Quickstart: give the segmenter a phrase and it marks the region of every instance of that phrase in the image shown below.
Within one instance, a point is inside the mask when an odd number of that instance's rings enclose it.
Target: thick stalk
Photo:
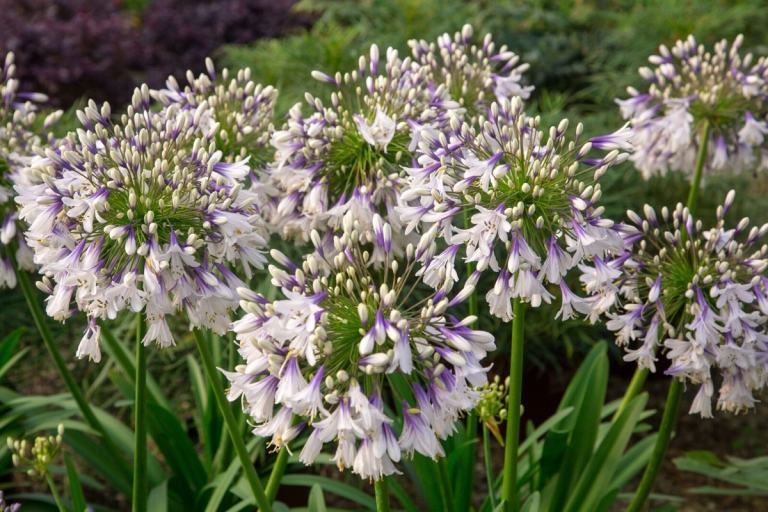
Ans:
[[[656,443],[650,460],[645,470],[637,490],[626,512],[639,512],[643,507],[652,489],[665,455],[676,421],[682,388],[681,380],[673,379],[670,385]]]
[[[376,509],[377,512],[390,512],[390,506],[388,488],[386,480],[383,476],[380,480],[374,480],[374,486]]]
[[[143,312],[138,312],[137,317],[135,346],[136,352],[134,410],[135,423],[134,428],[134,458],[132,500],[132,512],[145,512],[147,505],[147,444],[146,411],[147,394],[146,375],[147,371],[146,348],[142,342],[144,335],[144,319]]]
[[[274,503],[277,494],[280,487],[281,481],[284,474],[289,455],[287,447],[283,446],[279,452],[275,462],[266,487],[266,494],[270,503]]]
[[[525,306],[520,299],[513,299],[513,310],[512,331],[510,347],[510,362],[509,385],[504,458],[502,496],[505,503],[505,510],[510,511],[516,509],[517,493],[517,453],[519,444],[520,414],[522,391],[522,380],[524,336]]]
[[[697,204],[704,166],[705,166],[707,155],[709,138],[711,130],[711,126],[709,122],[705,120],[702,132],[702,139],[697,157],[696,166],[694,172],[693,180],[690,188],[687,202],[687,206],[691,214],[693,214]]]
[[[123,461],[123,457],[107,431],[94,413],[70,370],[68,369],[64,360],[55,344],[44,313],[40,305],[35,288],[32,284],[28,274],[17,267],[14,260],[14,267],[19,284],[35,324],[44,344],[69,392],[72,396],[87,424],[100,435],[104,446],[114,460]]]
[[[210,350],[202,332],[198,329],[194,329],[193,334],[197,348],[202,360],[206,377],[214,391],[213,395],[224,420],[225,425],[237,455],[240,460],[243,470],[256,502],[261,512],[271,512],[272,508],[243,440],[239,433],[238,425],[231,408],[225,397],[224,390],[219,379]]]
[[[483,424],[483,446],[484,462],[488,491],[488,495],[491,506],[491,510],[496,510],[496,502],[494,486],[495,480],[493,475],[492,456],[490,434],[489,429]]]
[[[631,381],[621,401],[621,402],[612,419],[615,421],[627,407],[631,400],[641,392],[649,372],[648,369],[639,367],[635,371]]]

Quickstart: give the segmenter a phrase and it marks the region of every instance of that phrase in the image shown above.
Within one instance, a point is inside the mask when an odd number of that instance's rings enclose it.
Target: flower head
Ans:
[[[151,95],[165,106],[176,104],[185,109],[194,111],[202,107],[198,127],[206,137],[215,140],[217,149],[225,154],[225,162],[248,169],[242,161],[247,159],[251,167],[265,164],[272,156],[269,141],[274,130],[273,121],[275,104],[277,100],[278,92],[275,88],[254,83],[251,79],[251,72],[249,68],[240,69],[232,76],[227,68],[217,72],[212,61],[209,57],[206,61],[206,72],[195,78],[191,71],[187,72],[187,84],[182,88],[173,76],[168,77],[165,89],[151,91]]]
[[[652,67],[643,67],[638,71],[650,86],[644,93],[628,87],[629,99],[617,100],[623,117],[630,122],[635,153],[630,158],[645,177],[677,170],[692,174],[695,168],[697,152],[704,142],[704,125],[708,125],[706,170],[711,171],[736,171],[761,169],[768,166],[768,148],[764,143],[764,136],[768,131],[768,63],[764,57],[754,62],[751,53],[743,56],[739,53],[743,38],[739,35],[730,45],[725,39],[716,44],[713,51],[708,51],[691,36],[684,41],[678,41],[671,49],[663,45],[659,49],[659,54],[649,57]]]
[[[111,122],[108,103],[100,109],[92,102],[79,116],[84,128],[68,135],[54,148],[47,150],[41,185],[19,186],[20,216],[30,224],[25,235],[44,276],[40,287],[49,293],[47,313],[60,321],[72,315],[71,302],[91,320],[77,354],[99,361],[99,329],[95,319],[114,318],[120,310],[144,311],[148,327],[143,343],[158,342],[162,347],[173,343],[165,317],[183,309],[192,326],[207,326],[223,334],[229,323],[228,312],[238,303],[234,289],[242,283],[228,267],[238,265],[246,275],[265,260],[260,250],[265,244],[261,222],[251,205],[240,196],[241,178],[221,168],[223,157],[212,136],[202,136],[198,125],[206,108],[191,110],[174,105],[162,112],[151,112],[149,91],[145,86],[135,91],[132,104],[118,122]]]
[[[341,234],[335,235],[330,254],[316,231],[311,235],[317,249],[297,266],[276,250],[271,254],[282,267],[270,266],[273,284],[282,290],[283,298],[271,301],[248,290],[241,290],[241,304],[247,315],[233,324],[244,363],[225,375],[231,381],[230,401],[242,396],[243,407],[255,423],[254,434],[271,437],[273,446],[283,446],[305,429],[311,431],[299,458],[310,465],[327,443],[336,445],[334,459],[340,469],[349,468],[364,478],[377,479],[397,471],[395,464],[406,454],[418,452],[433,459],[444,454],[439,441],[454,433],[457,417],[474,406],[478,394],[471,387],[484,384],[486,369],[479,363],[495,345],[492,335],[471,329],[472,317],[459,320],[449,310],[472,291],[472,285],[452,299],[423,285],[414,274],[416,247],[409,245],[403,258],[395,257],[389,240],[392,229],[377,216],[375,221],[382,234],[377,236],[347,216]],[[386,254],[382,266],[371,265],[371,246]],[[391,408],[384,408],[385,397],[395,398]]]
[[[273,223],[283,236],[306,240],[313,229],[322,231],[338,229],[345,214],[353,210],[358,221],[370,227],[375,214],[382,214],[397,228],[395,217],[390,215],[403,184],[402,164],[410,163],[412,127],[417,126],[419,131],[428,129],[436,113],[430,104],[431,95],[425,84],[425,70],[408,58],[402,59],[394,49],[388,49],[383,60],[375,44],[368,55],[360,58],[358,70],[333,76],[317,71],[312,76],[331,86],[330,102],[325,102],[308,94],[306,100],[312,114],[305,116],[299,103],[290,110],[287,125],[273,134],[272,143],[276,149],[276,159],[270,170],[270,183],[276,190]],[[401,251],[405,243],[396,236],[395,245]]]
[[[409,44],[415,61],[428,69],[430,83],[438,102],[442,96],[444,103],[455,102],[471,116],[485,114],[492,101],[517,97],[527,99],[535,87],[522,85],[522,75],[530,66],[526,63],[520,63],[520,57],[503,45],[497,49],[490,33],[480,40],[475,39],[472,25],[465,25],[460,32],[453,34],[445,33],[438,38],[436,44],[421,40],[410,40]]]
[[[463,248],[466,261],[474,263],[479,272],[492,271],[497,277],[495,285],[486,297],[492,313],[506,321],[511,319],[511,298],[519,298],[535,307],[551,302],[558,293],[563,299],[561,315],[566,318],[575,310],[585,314],[590,308],[584,301],[569,290],[563,279],[570,269],[585,260],[605,258],[622,250],[622,240],[611,221],[602,217],[602,208],[597,206],[601,193],[597,180],[612,165],[623,160],[617,149],[600,159],[586,159],[592,144],[588,142],[580,148],[566,137],[567,120],[550,129],[548,137],[539,129],[537,119],[524,116],[520,97],[491,104],[488,118],[480,118],[479,128],[454,120],[450,131],[420,145],[417,155],[418,166],[409,170],[409,182],[398,210],[409,231],[421,226],[434,236],[440,236],[448,246],[447,252],[437,254],[428,249],[418,254],[427,269],[444,268],[435,284],[439,287],[451,289],[456,246]]]
[[[13,184],[33,182],[37,179],[35,174],[22,172],[24,168],[34,164],[38,160],[37,153],[45,142],[37,132],[38,108],[36,103],[47,101],[46,95],[35,93],[18,92],[19,83],[15,76],[16,70],[13,53],[8,53],[0,70],[0,288],[15,286],[16,280],[11,257],[12,253],[19,267],[25,270],[33,270],[34,266],[29,249],[24,242],[14,199]],[[46,117],[43,122],[43,128],[47,128],[57,120],[61,113],[57,111]]]
[[[722,378],[717,401],[718,408],[730,412],[741,412],[754,406],[753,391],[765,386],[768,375],[768,336],[765,331],[768,314],[768,281],[766,277],[768,246],[758,244],[768,231],[768,224],[748,229],[749,219],[743,219],[732,229],[727,228],[724,218],[734,199],[732,191],[717,212],[717,224],[707,231],[680,203],[673,211],[663,207],[659,215],[651,206],[645,206],[643,216],[629,210],[628,215],[631,224],[625,228],[626,252],[604,264],[614,272],[601,272],[583,265],[584,276],[591,284],[592,298],[603,302],[608,320],[607,327],[616,333],[616,343],[626,347],[625,360],[636,361],[639,366],[655,371],[658,360],[664,354],[669,361],[665,374],[699,386],[699,392],[691,407],[691,412],[711,417],[711,400],[715,390],[713,371],[718,371]]]

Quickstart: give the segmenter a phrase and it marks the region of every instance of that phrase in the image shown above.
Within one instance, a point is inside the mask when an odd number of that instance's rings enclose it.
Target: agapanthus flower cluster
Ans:
[[[596,205],[602,193],[598,180],[608,168],[626,157],[616,149],[599,159],[586,158],[593,146],[603,148],[625,144],[620,135],[601,137],[600,143],[577,144],[583,128],[578,125],[574,141],[567,137],[568,122],[564,120],[545,135],[539,128],[539,121],[524,114],[520,97],[491,104],[488,118],[481,117],[478,125],[453,121],[451,131],[420,142],[416,167],[408,169],[409,183],[398,211],[408,231],[419,228],[440,233],[447,247],[438,254],[423,253],[425,281],[434,288],[449,290],[457,279],[456,261],[463,248],[466,260],[477,267],[471,279],[477,279],[479,273],[489,271],[496,274],[495,286],[486,295],[491,313],[505,321],[512,319],[512,298],[519,298],[535,307],[551,302],[557,294],[563,301],[557,317],[570,318],[576,313],[591,314],[592,305],[572,291],[563,279],[570,269],[585,261],[603,259],[622,250],[623,242],[612,221],[603,217],[603,208]]]
[[[21,170],[36,158],[36,152],[44,142],[36,131],[39,120],[37,103],[47,101],[47,96],[37,93],[19,92],[19,82],[15,77],[16,70],[13,53],[8,53],[0,70],[0,222],[0,287],[15,287],[16,279],[11,258],[12,252],[20,268],[32,271],[34,267],[29,249],[24,243],[22,231],[18,226],[18,216],[14,199],[13,185],[17,183],[24,183],[35,180],[35,176],[23,174]],[[60,116],[60,112],[55,112],[43,119],[41,128],[46,129]]]
[[[474,317],[459,319],[450,311],[475,289],[471,283],[455,296],[423,286],[417,272],[419,255],[433,247],[435,238],[425,235],[416,246],[409,245],[401,258],[394,255],[391,226],[375,215],[372,232],[348,213],[339,234],[335,234],[330,248],[315,230],[311,237],[316,249],[297,266],[276,250],[271,253],[279,266],[271,266],[272,283],[281,289],[283,298],[271,301],[248,290],[240,290],[246,315],[233,326],[244,363],[226,374],[231,383],[229,400],[242,399],[243,408],[255,424],[254,435],[271,437],[272,446],[284,446],[304,430],[310,431],[298,459],[311,465],[328,443],[335,447],[333,459],[341,470],[348,468],[363,478],[376,479],[398,472],[395,465],[402,457],[417,452],[433,459],[445,455],[439,441],[453,434],[459,415],[473,407],[479,395],[473,388],[486,383],[486,370],[480,362],[495,347],[492,334],[471,329]],[[371,265],[372,245],[386,256],[382,265]]]
[[[251,79],[251,72],[249,68],[239,69],[233,77],[226,67],[217,73],[212,60],[208,58],[205,62],[207,71],[196,77],[191,71],[187,71],[187,84],[182,88],[174,77],[170,76],[166,82],[166,88],[151,92],[152,96],[165,105],[178,104],[184,109],[196,110],[203,107],[204,111],[201,116],[199,126],[206,137],[214,138],[217,149],[223,152],[226,161],[232,163],[244,161],[252,166],[262,165],[271,158],[270,138],[274,130],[273,123],[275,103],[279,94],[274,87],[254,83]]]
[[[425,85],[425,71],[409,58],[401,59],[395,49],[388,49],[383,62],[375,45],[370,48],[370,58],[360,57],[358,70],[332,76],[317,71],[312,74],[315,78],[328,84],[332,90],[329,104],[308,94],[306,100],[312,112],[309,116],[303,115],[301,104],[295,105],[290,111],[287,125],[272,136],[277,155],[271,173],[271,181],[278,191],[273,222],[282,235],[306,240],[313,229],[322,231],[338,229],[346,213],[351,212],[360,223],[370,229],[374,215],[381,214],[393,223],[396,247],[401,250],[404,244],[398,235],[401,231],[392,212],[403,184],[402,164],[408,164],[414,144],[412,140],[437,116],[431,102],[432,96]]]
[[[755,61],[752,54],[740,55],[743,36],[738,36],[731,45],[725,40],[720,41],[711,53],[697,43],[692,35],[684,41],[678,41],[671,49],[663,45],[649,60],[654,67],[641,67],[639,73],[650,85],[644,93],[629,87],[629,99],[617,100],[623,117],[628,120],[633,133],[632,140],[635,150],[632,160],[645,177],[674,170],[693,174],[698,152],[706,137],[708,156],[705,169],[709,172],[755,170],[768,168],[768,147],[765,143],[765,136],[768,132],[768,62],[764,56]]]
[[[174,343],[166,318],[183,309],[192,327],[205,326],[223,334],[229,326],[229,311],[237,305],[235,289],[243,283],[232,271],[236,266],[245,277],[266,260],[259,250],[265,245],[262,222],[246,198],[241,197],[242,179],[250,171],[246,163],[227,164],[212,135],[202,136],[198,126],[207,111],[203,106],[191,111],[172,104],[165,112],[152,112],[149,90],[146,86],[136,90],[127,112],[113,123],[108,103],[99,108],[92,102],[78,115],[83,127],[46,151],[42,184],[18,188],[21,218],[30,224],[25,235],[44,276],[38,286],[49,294],[46,311],[53,319],[64,320],[73,313],[72,302],[89,317],[88,327],[76,355],[100,360],[98,319],[113,319],[121,311],[143,312],[148,326],[142,342],[167,346]]]
[[[618,257],[585,270],[582,279],[590,292],[613,304],[608,311],[607,327],[616,333],[616,343],[626,348],[625,361],[636,361],[639,366],[654,371],[660,355],[664,353],[670,364],[665,374],[700,386],[689,412],[711,417],[711,403],[719,373],[718,409],[736,413],[752,408],[756,402],[753,392],[764,387],[768,378],[768,336],[765,329],[768,318],[768,278],[764,275],[768,265],[768,246],[759,244],[768,231],[768,224],[750,229],[748,219],[743,219],[733,228],[727,228],[724,218],[735,198],[731,191],[717,211],[717,224],[707,231],[681,203],[672,211],[664,207],[659,213],[646,205],[642,216],[632,211],[626,212],[631,223],[625,227],[626,252]]]
[[[452,37],[449,33],[442,34],[434,44],[423,40],[412,40],[408,43],[411,48],[415,61],[427,68],[431,88],[438,96],[444,93],[471,117],[480,114],[485,114],[492,101],[514,97],[527,99],[535,87],[522,85],[523,74],[529,67],[528,63],[520,63],[520,57],[503,45],[497,48],[489,33],[480,41],[475,40],[472,25],[465,25],[460,32],[456,32]]]

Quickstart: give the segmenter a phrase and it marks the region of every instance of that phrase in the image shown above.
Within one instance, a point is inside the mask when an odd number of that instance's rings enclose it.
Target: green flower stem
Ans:
[[[475,475],[474,467],[477,454],[477,443],[476,443],[478,418],[474,411],[467,416],[466,423],[466,438],[469,442],[465,449],[468,455],[466,459],[468,464],[464,476],[457,482],[456,495],[456,503],[459,508],[469,509],[470,505]],[[478,311],[477,297],[477,293],[471,293],[468,299],[468,314],[471,316],[476,316]],[[471,276],[475,268],[474,262],[467,262],[465,267],[467,280]],[[465,228],[470,226],[469,212],[465,210],[463,217]]]
[[[87,424],[100,435],[104,446],[114,460],[124,460],[121,452],[114,443],[108,432],[97,418],[71,372],[67,367],[65,362],[54,342],[53,337],[41,307],[36,293],[28,274],[22,270],[19,270],[14,259],[13,264],[20,287],[41,338],[67,388],[72,396]]]
[[[377,512],[390,512],[390,505],[388,488],[385,477],[374,481],[374,486],[376,509]]]
[[[517,499],[517,453],[519,444],[520,414],[522,390],[522,381],[523,359],[525,307],[521,300],[516,298],[513,302],[513,312],[512,331],[510,349],[510,366],[508,403],[506,420],[507,424],[505,440],[502,497],[507,511],[515,510]]]
[[[682,389],[681,380],[673,379],[670,384],[656,443],[649,463],[645,470],[637,490],[627,510],[629,512],[637,512],[642,509],[652,489],[668,447],[677,417]],[[705,120],[702,132],[702,139],[697,156],[693,179],[689,193],[687,203],[688,210],[693,215],[696,209],[704,167],[706,162],[711,125]],[[634,377],[625,397],[626,399],[635,382]],[[683,226],[682,231],[684,242],[688,235]],[[633,393],[638,394],[642,386],[640,385]]]
[[[441,457],[438,462],[439,478],[441,485],[441,492],[445,505],[446,510],[450,509],[454,503],[452,488],[452,483],[449,474],[446,457]]]
[[[219,379],[208,344],[205,339],[203,332],[198,329],[193,329],[193,335],[197,348],[202,360],[207,379],[214,391],[213,395],[224,420],[226,429],[229,433],[233,446],[241,463],[243,470],[256,502],[261,512],[271,512],[272,508],[243,440],[239,433],[238,425],[231,408],[225,397],[224,390]]]
[[[697,157],[696,165],[693,179],[689,193],[687,202],[687,206],[691,214],[693,214],[697,204],[704,167],[706,162],[709,139],[711,128],[709,121],[704,121],[702,140]]]
[[[615,421],[627,407],[631,400],[641,392],[643,388],[649,372],[648,369],[637,367],[631,381],[621,401],[621,402],[612,419]]]
[[[493,474],[492,459],[491,442],[489,429],[483,424],[483,444],[484,462],[488,491],[488,495],[491,506],[491,510],[496,510],[496,501],[494,487],[495,480]]]
[[[147,390],[146,378],[147,368],[147,349],[142,342],[144,335],[144,314],[140,312],[136,315],[137,319],[135,347],[136,351],[134,410],[135,423],[134,430],[134,457],[132,499],[132,511],[137,512],[144,512],[147,508],[147,439],[146,414]]]
[[[665,405],[656,443],[649,463],[645,470],[637,490],[626,512],[639,512],[643,507],[651,491],[665,455],[676,421],[682,389],[681,380],[673,379],[669,387]]]
[[[277,494],[280,487],[282,478],[284,474],[289,455],[287,447],[283,445],[279,452],[275,462],[266,487],[266,494],[270,503],[274,503]]]
[[[55,484],[50,474],[46,472],[45,475],[45,479],[50,490],[57,507],[60,512],[67,512],[68,509],[64,506]]]

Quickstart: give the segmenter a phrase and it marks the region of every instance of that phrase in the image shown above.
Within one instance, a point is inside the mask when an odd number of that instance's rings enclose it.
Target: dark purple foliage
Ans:
[[[163,82],[169,74],[179,74],[189,69],[202,70],[204,58],[224,44],[248,43],[257,39],[278,37],[293,27],[307,23],[307,19],[292,12],[291,8],[297,0],[154,0],[144,12],[144,40],[150,51],[148,66],[148,81],[156,85]]]
[[[91,97],[97,100],[124,100],[130,96],[134,73],[142,63],[140,47],[129,19],[118,8],[118,2],[106,0],[0,0],[0,48],[3,54],[10,50],[15,52],[19,77],[25,89],[36,90],[48,94],[54,104],[67,105],[80,97]]]
[[[178,75],[190,68],[201,71],[204,59],[224,44],[250,42],[260,38],[278,37],[292,27],[307,24],[307,19],[289,11],[295,0],[153,0],[140,15],[122,9],[122,0],[0,0],[0,52],[15,51],[19,77],[25,90],[35,90],[48,94],[55,105],[66,106],[79,98],[92,98],[98,101],[108,100],[116,104],[125,103],[130,97],[133,87],[144,81],[155,87],[161,85],[170,73]]]

